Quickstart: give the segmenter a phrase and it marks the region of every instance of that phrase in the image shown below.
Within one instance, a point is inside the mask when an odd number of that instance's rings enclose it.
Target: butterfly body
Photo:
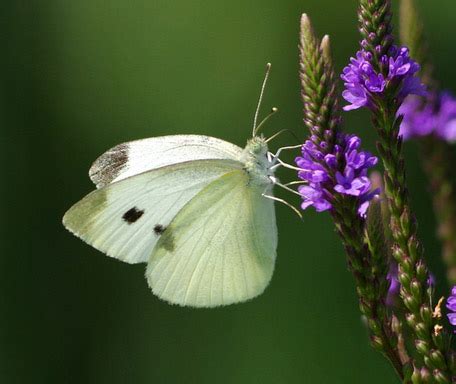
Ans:
[[[219,139],[196,135],[174,135],[147,139],[121,144],[109,150],[95,161],[88,173],[98,188],[73,206],[64,216],[63,223],[69,230],[92,246],[112,257],[130,263],[147,262],[146,278],[153,292],[168,302],[186,306],[211,307],[245,301],[262,293],[272,277],[277,247],[277,232],[273,200],[264,197],[271,194],[274,181],[266,140],[258,135],[250,139],[244,149]]]
[[[264,186],[273,185],[273,172],[271,169],[272,163],[268,156],[268,147],[265,139],[261,136],[256,136],[249,140],[244,150],[244,158],[242,159],[244,163],[244,169],[248,174],[252,183]]]

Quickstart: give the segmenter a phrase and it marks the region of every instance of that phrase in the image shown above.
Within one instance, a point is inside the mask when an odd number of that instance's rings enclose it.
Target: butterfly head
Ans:
[[[246,149],[249,153],[252,156],[257,157],[261,157],[265,158],[267,156],[268,150],[266,139],[261,135],[262,136],[255,136],[247,142]]]
[[[248,141],[244,151],[243,162],[244,160],[244,169],[248,174],[251,183],[262,186],[273,185],[275,180],[273,174],[272,161],[268,154],[268,141],[261,135],[257,134],[267,120],[279,110],[274,107],[268,115],[257,125],[257,121],[264,92],[271,68],[271,64],[269,62],[266,67],[266,73],[263,82],[257,106],[254,117],[252,133],[252,138]]]

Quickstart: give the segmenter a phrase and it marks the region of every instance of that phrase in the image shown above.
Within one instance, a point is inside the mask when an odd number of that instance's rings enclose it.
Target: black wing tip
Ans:
[[[127,163],[129,158],[128,151],[128,143],[122,143],[110,149],[95,160],[89,170],[89,176],[98,188],[100,188],[109,184],[118,176]]]

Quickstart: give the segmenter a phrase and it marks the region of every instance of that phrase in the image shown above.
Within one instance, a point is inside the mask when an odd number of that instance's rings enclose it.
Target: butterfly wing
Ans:
[[[110,256],[129,263],[147,262],[158,239],[174,217],[182,208],[185,204],[207,185],[224,174],[231,171],[242,167],[241,163],[229,160],[198,160],[170,165],[121,180],[94,191],[70,208],[63,218],[64,225],[73,233],[92,246]]]
[[[146,273],[147,280],[154,293],[166,301],[184,306],[211,307],[245,301],[262,293],[270,281],[273,272],[276,255],[277,241],[277,232],[274,205],[272,201],[261,196],[262,187],[249,183],[248,175],[242,170],[236,170],[222,176],[208,185],[187,204],[172,221],[158,242],[149,261]]]
[[[121,180],[140,173],[165,166],[193,160],[214,159],[228,159],[240,161],[243,151],[240,147],[220,139],[198,135],[170,135],[145,139],[124,143],[116,146],[107,151],[96,160],[89,171],[89,176],[98,188],[102,187],[112,182]]]

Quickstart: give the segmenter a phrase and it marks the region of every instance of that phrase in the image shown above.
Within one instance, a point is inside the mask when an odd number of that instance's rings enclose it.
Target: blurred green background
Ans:
[[[210,310],[185,309],[165,304],[151,294],[144,279],[144,265],[131,266],[106,257],[74,237],[61,226],[61,216],[74,203],[93,188],[86,173],[93,159],[117,143],[144,137],[178,133],[196,133],[216,136],[243,146],[250,133],[252,119],[266,62],[272,61],[273,69],[263,111],[277,105],[281,112],[267,124],[267,134],[289,127],[303,138],[297,69],[298,24],[301,12],[309,13],[319,34],[330,33],[337,65],[340,70],[357,48],[356,4],[355,0],[221,1],[147,0],[123,1],[80,0],[76,1],[49,0],[3,1],[0,6],[1,44],[0,141],[1,173],[0,342],[0,383],[6,383],[383,383],[395,382],[391,369],[379,354],[370,349],[359,313],[351,275],[347,272],[344,254],[327,214],[306,213],[302,223],[286,207],[278,206],[279,244],[277,267],[272,283],[262,296],[245,304]],[[421,0],[439,78],[445,87],[456,90],[454,28],[456,6],[453,0]],[[442,277],[429,198],[414,143],[407,146],[410,189],[420,222],[420,230],[433,270]],[[356,112],[346,116],[346,129],[360,133],[369,149],[374,149],[374,136],[366,113]],[[296,143],[291,136],[282,135],[271,147]],[[293,180],[294,174],[280,171],[281,180]]]

